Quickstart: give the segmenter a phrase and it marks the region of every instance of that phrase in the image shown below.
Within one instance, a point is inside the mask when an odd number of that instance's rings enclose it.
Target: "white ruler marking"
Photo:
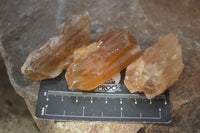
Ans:
[[[45,109],[46,108],[42,107],[41,114],[42,115],[44,115]]]
[[[137,104],[137,99],[135,97],[135,104]]]
[[[45,112],[45,116],[47,113],[46,114],[47,111],[48,105],[47,107],[46,105]]]
[[[167,105],[167,101],[165,96],[165,105]]]
[[[142,117],[142,113],[140,111],[140,120]]]
[[[122,117],[123,114],[123,108],[121,106],[121,119],[123,116]]]
[[[65,115],[65,111],[64,109],[63,115]]]
[[[93,103],[93,100],[91,96],[90,102]]]
[[[151,98],[150,100],[150,104],[152,104]]]
[[[106,105],[108,102],[106,97],[105,100]]]
[[[120,98],[120,104],[122,104],[122,98]]]
[[[44,96],[48,95],[47,94],[47,92],[44,92]]]
[[[82,116],[84,116],[85,110],[85,106],[83,106],[82,112]]]
[[[77,96],[75,102],[78,103],[78,98]]]

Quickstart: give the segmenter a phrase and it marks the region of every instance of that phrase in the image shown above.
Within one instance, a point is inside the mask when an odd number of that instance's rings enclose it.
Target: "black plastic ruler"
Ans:
[[[168,91],[150,100],[145,97],[145,95],[136,93],[132,94],[130,93],[123,83],[125,70],[124,70],[106,83],[98,87],[92,92],[85,92],[78,90],[74,91],[70,91],[68,88],[67,83],[64,77],[64,73],[57,78],[45,80],[41,81],[40,90],[39,90],[37,106],[35,116],[41,119],[49,119],[59,121],[74,121],[72,120],[81,121],[112,121],[131,122],[154,123],[167,123],[171,122],[170,111],[169,92]]]

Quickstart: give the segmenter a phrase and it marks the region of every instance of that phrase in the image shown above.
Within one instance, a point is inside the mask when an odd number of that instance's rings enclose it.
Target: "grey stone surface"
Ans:
[[[3,60],[0,55],[0,74],[1,72],[0,81],[0,133],[25,133],[29,132],[30,133],[38,133],[40,132],[33,120],[31,115],[26,106],[24,101],[14,90],[9,81],[5,66]]]
[[[200,27],[200,0],[179,0],[175,1],[171,0],[166,1],[154,0],[126,0],[122,1],[118,0],[105,0],[95,1],[87,0],[83,1],[79,0],[21,0],[2,0],[2,4],[0,6],[0,50],[5,62],[11,83],[15,89],[25,100],[30,111],[34,116],[35,107],[39,85],[39,82],[30,80],[24,78],[20,71],[22,65],[31,51],[40,47],[54,34],[58,26],[73,14],[79,14],[85,10],[90,13],[91,25],[90,27],[91,31],[90,41],[96,40],[97,36],[113,26],[129,30],[140,43],[142,50],[143,51],[154,43],[162,35],[169,33],[173,33],[177,34],[182,45],[185,68],[179,79],[170,89],[170,95],[172,107],[172,123],[166,125],[146,124],[116,123],[86,122],[61,122],[55,123],[52,121],[39,120],[35,119],[38,126],[43,132],[114,132],[118,131],[135,132],[141,130],[138,132],[200,132],[200,108],[199,104],[200,96]]]

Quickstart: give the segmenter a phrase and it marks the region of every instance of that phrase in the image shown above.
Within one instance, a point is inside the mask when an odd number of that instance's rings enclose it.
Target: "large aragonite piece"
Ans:
[[[129,65],[129,64],[137,59],[140,53],[140,47],[138,42],[128,31],[120,29],[114,28],[112,28],[106,32],[101,35],[96,42],[90,45],[83,48],[81,48],[75,51],[74,56],[74,61],[69,67],[66,73],[66,79],[68,83],[69,88],[72,90],[76,89],[85,90],[87,91],[95,89],[95,88],[111,78]]]
[[[151,47],[146,50],[144,54],[137,61],[130,64],[127,68],[126,74],[124,82],[126,86],[132,94],[133,93],[138,91],[139,92],[144,92],[146,96],[150,99],[164,92],[169,87],[174,84],[174,83],[178,78],[182,71],[184,67],[182,56],[181,44],[178,43],[178,39],[176,35],[174,34],[169,34],[165,36],[160,38],[158,42]]]
[[[73,59],[74,50],[85,46],[89,44],[90,44],[89,39],[90,32],[89,27],[90,22],[88,13],[84,12],[83,14],[79,15],[75,15],[69,20],[62,24],[61,24],[56,33],[44,46],[39,49],[32,52],[28,57],[21,69],[22,74],[27,78],[38,80],[44,79],[53,78],[57,76],[72,63]]]

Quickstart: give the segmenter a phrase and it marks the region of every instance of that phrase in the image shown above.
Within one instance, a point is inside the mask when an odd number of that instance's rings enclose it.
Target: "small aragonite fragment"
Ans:
[[[66,75],[66,79],[68,83],[69,88],[72,90],[77,89],[89,91],[94,89],[98,86],[102,84],[111,78],[122,70],[129,65],[129,64],[137,59],[140,53],[140,47],[138,41],[127,31],[121,29],[113,28],[106,32],[101,35],[96,42],[83,48],[78,49],[74,53],[74,60],[67,70]]]
[[[162,93],[176,81],[181,73],[184,67],[182,56],[181,44],[178,43],[178,39],[176,35],[174,34],[169,34],[165,36],[160,38],[158,42],[151,47],[146,50],[144,54],[137,61],[130,64],[127,68],[126,74],[124,82],[126,86],[129,90],[132,93],[139,91],[137,92],[144,92],[146,96],[150,99]]]
[[[83,47],[90,44],[89,39],[90,32],[89,27],[90,22],[88,13],[84,12],[83,14],[79,15],[75,15],[69,20],[62,24],[61,24],[56,33],[44,46],[39,49],[32,52],[28,57],[21,69],[22,74],[27,78],[38,80],[44,79],[53,78],[57,76],[65,69],[70,65],[73,60],[73,56],[74,50],[78,48]]]

